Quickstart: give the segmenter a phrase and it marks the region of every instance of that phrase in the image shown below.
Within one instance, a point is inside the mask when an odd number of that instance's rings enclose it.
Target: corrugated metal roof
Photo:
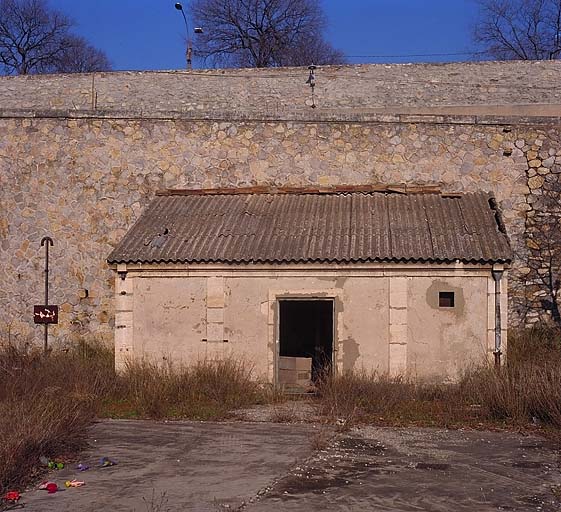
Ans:
[[[261,263],[405,261],[448,262],[455,261],[488,263],[510,261],[513,256],[492,195],[485,193],[443,195],[435,193],[398,193],[371,191],[362,186],[358,192],[348,187],[342,190],[286,190],[264,191],[258,190],[170,191],[156,197],[108,258],[109,263]]]

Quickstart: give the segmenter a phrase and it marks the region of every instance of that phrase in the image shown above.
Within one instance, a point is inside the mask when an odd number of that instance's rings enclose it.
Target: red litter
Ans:
[[[17,491],[8,491],[3,497],[5,501],[11,502],[14,503],[20,500],[21,496],[19,492]]]
[[[39,487],[40,490],[46,490],[50,494],[56,493],[58,491],[58,487],[56,483],[54,482],[43,482]]]

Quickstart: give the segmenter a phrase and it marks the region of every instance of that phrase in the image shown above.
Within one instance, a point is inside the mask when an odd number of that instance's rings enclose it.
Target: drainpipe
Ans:
[[[500,369],[502,352],[501,349],[502,342],[501,331],[501,281],[504,270],[492,270],[492,276],[495,283],[495,347],[494,351],[495,367]]]

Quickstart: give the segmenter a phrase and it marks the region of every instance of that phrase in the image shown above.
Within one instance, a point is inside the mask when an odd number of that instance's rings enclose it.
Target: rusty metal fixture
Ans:
[[[45,280],[45,298],[44,305],[48,307],[49,301],[49,245],[52,246],[55,244],[50,236],[46,236],[41,239],[41,247],[45,246],[45,266],[44,270]],[[44,352],[47,353],[48,349],[48,323],[44,323]]]
[[[308,67],[309,71],[309,76],[307,81],[305,82],[311,87],[312,91],[312,101],[311,108],[316,108],[315,99],[315,74],[316,66],[312,64]]]
[[[494,351],[495,367],[500,369],[501,363],[502,348],[501,315],[501,281],[503,274],[503,270],[492,270],[492,276],[495,283],[495,346]]]

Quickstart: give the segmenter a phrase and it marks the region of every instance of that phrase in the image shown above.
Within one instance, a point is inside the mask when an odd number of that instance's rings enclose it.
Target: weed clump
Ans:
[[[10,487],[25,484],[39,469],[39,457],[56,458],[75,451],[84,446],[87,429],[97,413],[99,397],[112,393],[115,382],[112,350],[102,347],[97,348],[95,356],[86,355],[87,346],[83,344],[73,350],[65,352],[54,352],[45,357],[41,351],[24,346],[15,346],[11,344],[0,344],[0,407],[2,411],[0,418],[0,495]]]
[[[176,417],[203,420],[214,420],[223,419],[234,409],[262,402],[265,397],[262,386],[252,377],[252,369],[244,362],[233,359],[199,361],[189,366],[174,367],[171,363],[163,366],[147,361],[129,362],[120,377],[119,399],[125,401],[138,416],[160,419],[166,417]]]
[[[113,350],[101,344],[81,343],[69,350],[54,350],[47,356],[37,349],[0,342],[0,495],[13,487],[19,488],[38,474],[40,457],[54,459],[74,453],[85,445],[87,428],[96,417],[182,418],[204,420],[220,420],[228,417],[232,410],[258,404],[278,404],[282,400],[278,392],[257,382],[250,366],[242,360],[229,359],[200,361],[187,366],[154,363],[144,360],[132,361],[120,372],[115,373]],[[561,335],[557,330],[537,329],[511,333],[506,365],[497,370],[491,365],[468,369],[455,384],[428,382],[406,377],[393,377],[375,372],[357,371],[320,379],[313,402],[325,420],[336,425],[338,431],[344,431],[359,423],[393,426],[417,425],[447,427],[515,426],[540,425],[561,433]],[[295,411],[278,405],[273,411],[272,420],[279,422],[294,421]],[[325,445],[326,433],[312,441],[318,450]]]
[[[558,330],[536,328],[512,333],[508,348],[507,364],[499,369],[487,367],[474,369],[466,374],[460,383],[464,395],[481,406],[485,415],[492,420],[524,425],[528,423],[540,424],[561,430],[561,334]]]
[[[508,347],[507,363],[498,370],[490,364],[467,369],[455,384],[442,384],[401,376],[394,377],[383,373],[362,371],[349,372],[339,376],[327,376],[320,381],[318,387],[318,400],[322,413],[344,429],[357,423],[373,423],[381,425],[418,425],[451,427],[491,425],[522,426],[539,424],[561,431],[561,334],[554,329],[535,328],[530,330],[512,331]]]
[[[101,344],[81,343],[69,350],[53,350],[46,356],[40,350],[23,345],[0,344],[0,482],[0,496],[12,487],[21,488],[40,471],[39,457],[55,459],[71,455],[85,446],[87,429],[96,417],[108,417],[179,418],[209,420],[224,419],[232,409],[268,401],[270,393],[253,378],[251,368],[243,362],[230,359],[215,361],[200,361],[190,366],[159,365],[145,361],[130,362],[122,372],[114,372],[114,350]]]

